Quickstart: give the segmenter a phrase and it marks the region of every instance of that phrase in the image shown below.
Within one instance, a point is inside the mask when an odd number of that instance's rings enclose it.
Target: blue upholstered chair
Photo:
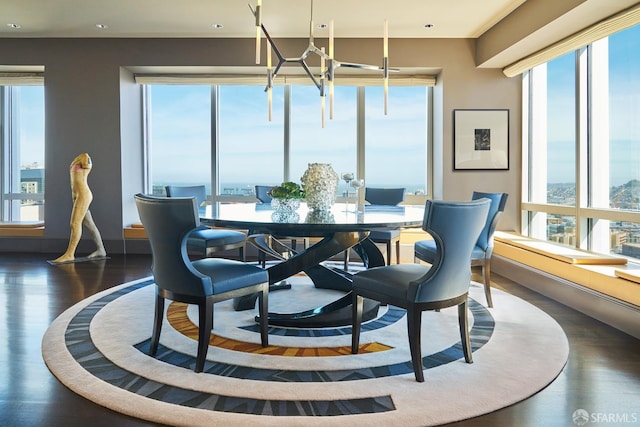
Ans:
[[[269,191],[273,188],[272,186],[260,185],[255,185],[255,194],[257,199],[262,203],[270,203],[272,199],[273,198],[269,195]]]
[[[422,311],[429,310],[437,310],[452,306],[458,306],[459,329],[466,363],[472,363],[472,354],[468,331],[467,300],[471,277],[469,262],[472,250],[485,223],[490,205],[488,198],[466,202],[426,201],[423,229],[433,236],[437,247],[436,256],[431,266],[419,264],[401,264],[377,267],[354,274],[353,290],[352,354],[357,354],[359,345],[363,305],[363,297],[372,299],[406,309],[410,351],[416,381],[424,382],[420,339]]]
[[[377,188],[365,187],[365,201],[371,205],[386,206],[395,206],[402,202],[404,198],[405,188]],[[392,245],[395,245],[396,253],[396,263],[400,265],[400,237],[401,231],[397,229],[378,228],[370,231],[368,238],[376,243],[383,243],[386,245],[387,265],[391,264]],[[347,271],[349,258],[349,251],[345,251],[344,268]]]
[[[241,296],[258,293],[261,339],[262,346],[268,346],[268,297],[269,283],[268,272],[256,266],[237,261],[219,258],[205,258],[193,261],[188,258],[187,248],[190,232],[199,226],[198,210],[195,198],[173,198],[159,197],[136,194],[135,200],[139,215],[150,242],[152,253],[152,270],[156,288],[156,295],[154,323],[149,354],[153,357],[157,351],[163,320],[165,299],[197,305],[199,310],[199,333],[195,372],[202,372],[206,357],[213,325],[213,303]]]
[[[238,248],[240,260],[245,261],[246,234],[240,231],[221,229],[212,229],[208,227],[203,226],[193,231],[189,237],[187,249],[193,253],[197,253],[205,257],[210,256],[212,252],[234,249]],[[168,197],[195,197],[198,205],[198,209],[201,210],[206,202],[206,190],[204,185],[188,186],[181,186],[167,185],[165,190]]]
[[[485,292],[488,307],[493,307],[491,295],[490,263],[494,245],[494,241],[493,237],[499,219],[505,208],[508,196],[506,193],[496,193],[474,192],[472,195],[472,200],[483,198],[487,198],[491,200],[491,205],[486,223],[473,250],[471,258],[471,266],[481,266]],[[416,261],[421,260],[430,263],[432,263],[436,255],[436,243],[432,240],[424,240],[414,243],[414,256]]]

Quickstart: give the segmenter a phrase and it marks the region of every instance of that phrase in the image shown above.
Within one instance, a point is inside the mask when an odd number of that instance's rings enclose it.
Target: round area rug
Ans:
[[[373,424],[412,426],[437,425],[482,415],[526,399],[551,383],[564,367],[568,357],[568,341],[560,326],[548,315],[525,301],[493,288],[494,309],[485,309],[482,285],[471,283],[469,303],[473,364],[467,364],[461,351],[456,307],[423,314],[422,348],[425,383],[416,383],[411,365],[404,310],[389,306],[381,307],[377,318],[363,325],[360,354],[350,355],[351,327],[308,329],[270,327],[270,346],[262,349],[253,311],[234,312],[231,301],[219,303],[214,307],[214,328],[204,373],[194,374],[197,322],[197,308],[177,303],[169,304],[156,358],[146,355],[151,334],[155,293],[154,281],[150,277],[111,288],[78,303],[59,316],[45,333],[41,347],[44,359],[52,373],[70,389],[92,401],[116,411],[153,422],[174,425],[244,425],[295,426],[332,425],[369,426]],[[341,292],[315,288],[304,274],[289,279],[293,289],[269,293],[269,309],[273,312],[290,312],[314,307],[335,299]]]

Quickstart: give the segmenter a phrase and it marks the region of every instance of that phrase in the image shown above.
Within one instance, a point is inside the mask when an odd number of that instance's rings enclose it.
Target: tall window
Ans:
[[[524,75],[527,124],[529,138],[525,144],[527,163],[523,171],[528,187],[523,199],[523,209],[526,217],[523,233],[598,252],[619,254],[640,259],[640,114],[640,58],[630,53],[640,48],[640,26],[635,26],[598,41],[574,53],[569,54],[532,69]]]
[[[427,89],[412,87],[389,87],[389,96],[388,115],[384,116],[383,101],[383,90],[379,87],[366,87],[366,129],[365,133],[366,159],[366,185],[372,187],[404,187],[407,194],[426,195],[427,172],[427,120]]]
[[[254,185],[274,185],[286,180],[299,182],[309,163],[330,163],[338,174],[350,172],[369,184],[384,187],[406,187],[408,193],[421,195],[425,199],[428,177],[427,152],[428,86],[390,87],[389,116],[382,116],[382,88],[349,86],[335,86],[334,119],[329,119],[329,98],[325,98],[325,120],[322,128],[321,101],[317,87],[309,85],[277,86],[273,87],[272,120],[268,122],[267,99],[263,85],[171,85],[147,84],[146,89],[148,151],[147,160],[151,186],[155,193],[162,194],[165,185],[206,184],[212,198],[221,201],[253,201]],[[358,171],[358,166],[365,164],[363,171]],[[366,125],[359,128],[360,121]]]
[[[594,64],[594,73],[603,83],[600,89],[601,95],[594,105],[598,115],[603,114],[598,122],[596,136],[593,142],[609,149],[598,158],[600,166],[605,159],[606,174],[611,192],[605,197],[594,199],[592,205],[596,207],[640,211],[640,193],[632,194],[629,189],[640,185],[640,58],[629,54],[640,47],[640,25],[632,29],[610,36],[608,40],[595,44],[593,50],[600,50],[593,55],[598,54],[603,63],[608,63],[609,67],[598,67]]]
[[[357,88],[352,86],[335,86],[334,118],[329,121],[328,112],[328,96],[325,100],[325,128],[321,127],[322,119],[321,100],[318,90],[315,86],[293,86],[291,90],[292,105],[291,118],[291,180],[299,182],[309,163],[330,163],[335,171],[340,175],[348,172],[356,174],[357,120]]]
[[[268,122],[268,107],[263,86],[219,86],[219,118],[218,122],[219,172],[219,194],[249,196],[253,194],[255,185],[276,185],[282,181],[284,167],[283,144],[283,122],[284,90],[282,86],[273,87],[272,122]]]
[[[0,178],[2,190],[0,208],[2,221],[9,222],[44,221],[44,194],[45,190],[44,165],[44,86],[0,86],[0,127],[2,131],[0,138],[2,172]]]
[[[163,195],[165,185],[191,185],[204,184],[209,187],[211,180],[211,86],[183,85],[154,85],[148,96],[149,147],[148,162],[152,194]]]

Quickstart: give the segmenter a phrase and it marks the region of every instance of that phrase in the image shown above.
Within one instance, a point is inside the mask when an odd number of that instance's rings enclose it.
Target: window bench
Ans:
[[[533,290],[593,317],[634,336],[640,338],[640,263],[621,257],[597,254],[527,237],[514,233],[496,231],[494,238],[494,258],[492,262],[492,270],[499,274]]]
[[[123,229],[123,234],[125,239],[147,239],[147,236],[143,226],[141,223],[134,223],[128,226]]]
[[[23,221],[21,222],[0,222],[0,237],[40,237],[44,236],[44,222],[40,221]]]

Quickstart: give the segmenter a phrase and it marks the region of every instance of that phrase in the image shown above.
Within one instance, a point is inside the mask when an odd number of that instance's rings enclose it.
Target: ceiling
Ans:
[[[500,31],[487,33],[489,42],[500,47],[479,63],[480,67],[499,68],[550,45],[568,36],[636,4],[636,0],[365,0],[262,0],[262,23],[273,38],[305,38],[309,36],[310,22],[313,16],[313,32],[316,37],[323,38],[328,36],[328,24],[333,19],[335,38],[383,38],[383,21],[388,19],[389,38],[479,38],[499,22]],[[0,0],[0,38],[74,38],[255,38],[255,20],[249,6],[255,7],[257,0],[99,0]],[[213,24],[220,24],[222,28],[213,28]]]
[[[40,0],[0,0],[0,37],[255,37],[255,21],[248,5],[255,7],[257,0]],[[384,18],[389,22],[389,37],[394,38],[476,38],[526,0],[366,0],[263,0],[262,10],[263,22],[268,31],[276,38],[305,37],[309,35],[309,24],[313,5],[314,34],[327,37],[328,30],[317,28],[317,24],[327,24],[334,19],[335,37],[382,37]],[[211,24],[222,24],[222,28],[214,29]],[[11,28],[9,24],[17,24],[22,28]],[[105,29],[97,28],[98,24],[108,25]],[[425,28],[425,24],[432,24],[433,28]]]

